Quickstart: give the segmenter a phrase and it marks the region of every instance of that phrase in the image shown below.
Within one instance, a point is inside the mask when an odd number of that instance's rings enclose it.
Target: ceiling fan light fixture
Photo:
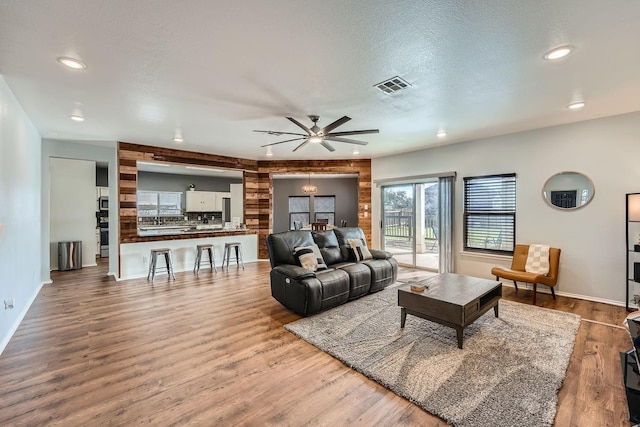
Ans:
[[[323,140],[323,138],[319,136],[312,136],[309,138],[309,142],[312,143],[317,144],[322,142]]]

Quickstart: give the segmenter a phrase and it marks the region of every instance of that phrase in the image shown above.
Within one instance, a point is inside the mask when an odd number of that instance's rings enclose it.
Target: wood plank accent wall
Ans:
[[[263,197],[269,197],[269,203],[262,205],[260,218],[259,251],[260,258],[268,258],[265,241],[266,235],[271,232],[273,223],[272,212],[273,174],[358,174],[358,209],[359,227],[363,229],[369,246],[371,246],[372,223],[371,218],[371,192],[372,188],[371,169],[371,159],[343,160],[334,160],[262,161],[258,161],[259,177],[260,183],[259,187]],[[364,216],[364,205],[368,205],[367,217]]]
[[[125,142],[118,142],[118,160],[119,244],[141,241],[137,234],[137,212],[136,205],[137,183],[137,161],[154,161],[242,170],[244,179],[244,220],[248,228],[258,232],[258,257],[267,260],[266,237],[272,231],[273,219],[273,174],[297,173],[302,174],[312,173],[333,174],[358,174],[358,204],[359,225],[363,230],[370,246],[372,229],[371,218],[371,159],[339,160],[257,161],[253,160],[136,144]],[[364,215],[364,204],[369,206],[367,218]]]

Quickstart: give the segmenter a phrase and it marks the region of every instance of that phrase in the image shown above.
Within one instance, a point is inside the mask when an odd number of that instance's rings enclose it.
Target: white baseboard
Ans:
[[[43,285],[53,283],[49,280],[48,282],[41,282],[33,294],[30,299],[16,319],[14,323],[5,337],[0,342],[0,355],[1,355],[24,318],[30,307],[41,290]]]
[[[571,293],[565,292],[557,291],[554,293],[558,296],[566,297],[607,304],[617,306],[625,307],[625,302],[589,296],[578,294]],[[539,293],[551,295],[551,292],[549,288],[541,284],[538,288],[537,293]],[[519,289],[523,289],[532,290],[533,288],[531,284],[525,283],[519,283],[518,286]],[[515,287],[512,283],[508,283],[503,282],[503,286],[515,288]]]

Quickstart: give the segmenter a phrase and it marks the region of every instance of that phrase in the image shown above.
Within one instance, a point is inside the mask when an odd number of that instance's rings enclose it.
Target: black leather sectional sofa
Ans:
[[[365,243],[363,230],[354,226],[324,231],[289,231],[267,235],[267,245],[272,269],[270,273],[272,296],[287,308],[305,316],[336,306],[369,293],[379,291],[395,281],[397,277],[398,264],[389,252],[369,249],[372,259],[357,261],[348,243],[348,239],[359,239]],[[300,266],[295,257],[295,248],[311,246],[317,244],[327,268],[315,272]]]

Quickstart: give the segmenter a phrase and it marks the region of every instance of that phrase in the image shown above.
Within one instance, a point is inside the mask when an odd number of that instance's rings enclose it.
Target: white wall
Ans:
[[[96,265],[95,255],[96,205],[96,161],[50,158],[50,269],[58,269],[58,242],[69,241],[82,241],[82,266]]]
[[[17,101],[0,75],[0,224],[6,225],[0,243],[0,354],[4,348],[41,288],[40,275],[40,262],[38,251],[42,241],[39,224],[40,218],[40,182],[41,174],[40,163],[41,139],[37,131]],[[15,308],[5,310],[3,301],[10,298],[15,298]]]
[[[625,193],[640,192],[640,112],[627,114],[446,146],[372,160],[372,181],[415,175],[449,171],[456,171],[454,232],[455,272],[491,279],[490,269],[496,265],[510,265],[510,261],[486,257],[475,257],[461,253],[462,245],[463,177],[515,172],[517,176],[517,195],[516,240],[520,243],[547,243],[562,249],[559,282],[556,288],[560,293],[608,302],[625,303]],[[541,190],[546,180],[559,171],[578,171],[592,178],[595,188],[595,198],[583,209],[565,211],[552,208],[542,200]],[[374,185],[372,219],[374,224],[380,224],[380,189]],[[373,244],[380,246],[380,230],[376,227],[373,231]]]

